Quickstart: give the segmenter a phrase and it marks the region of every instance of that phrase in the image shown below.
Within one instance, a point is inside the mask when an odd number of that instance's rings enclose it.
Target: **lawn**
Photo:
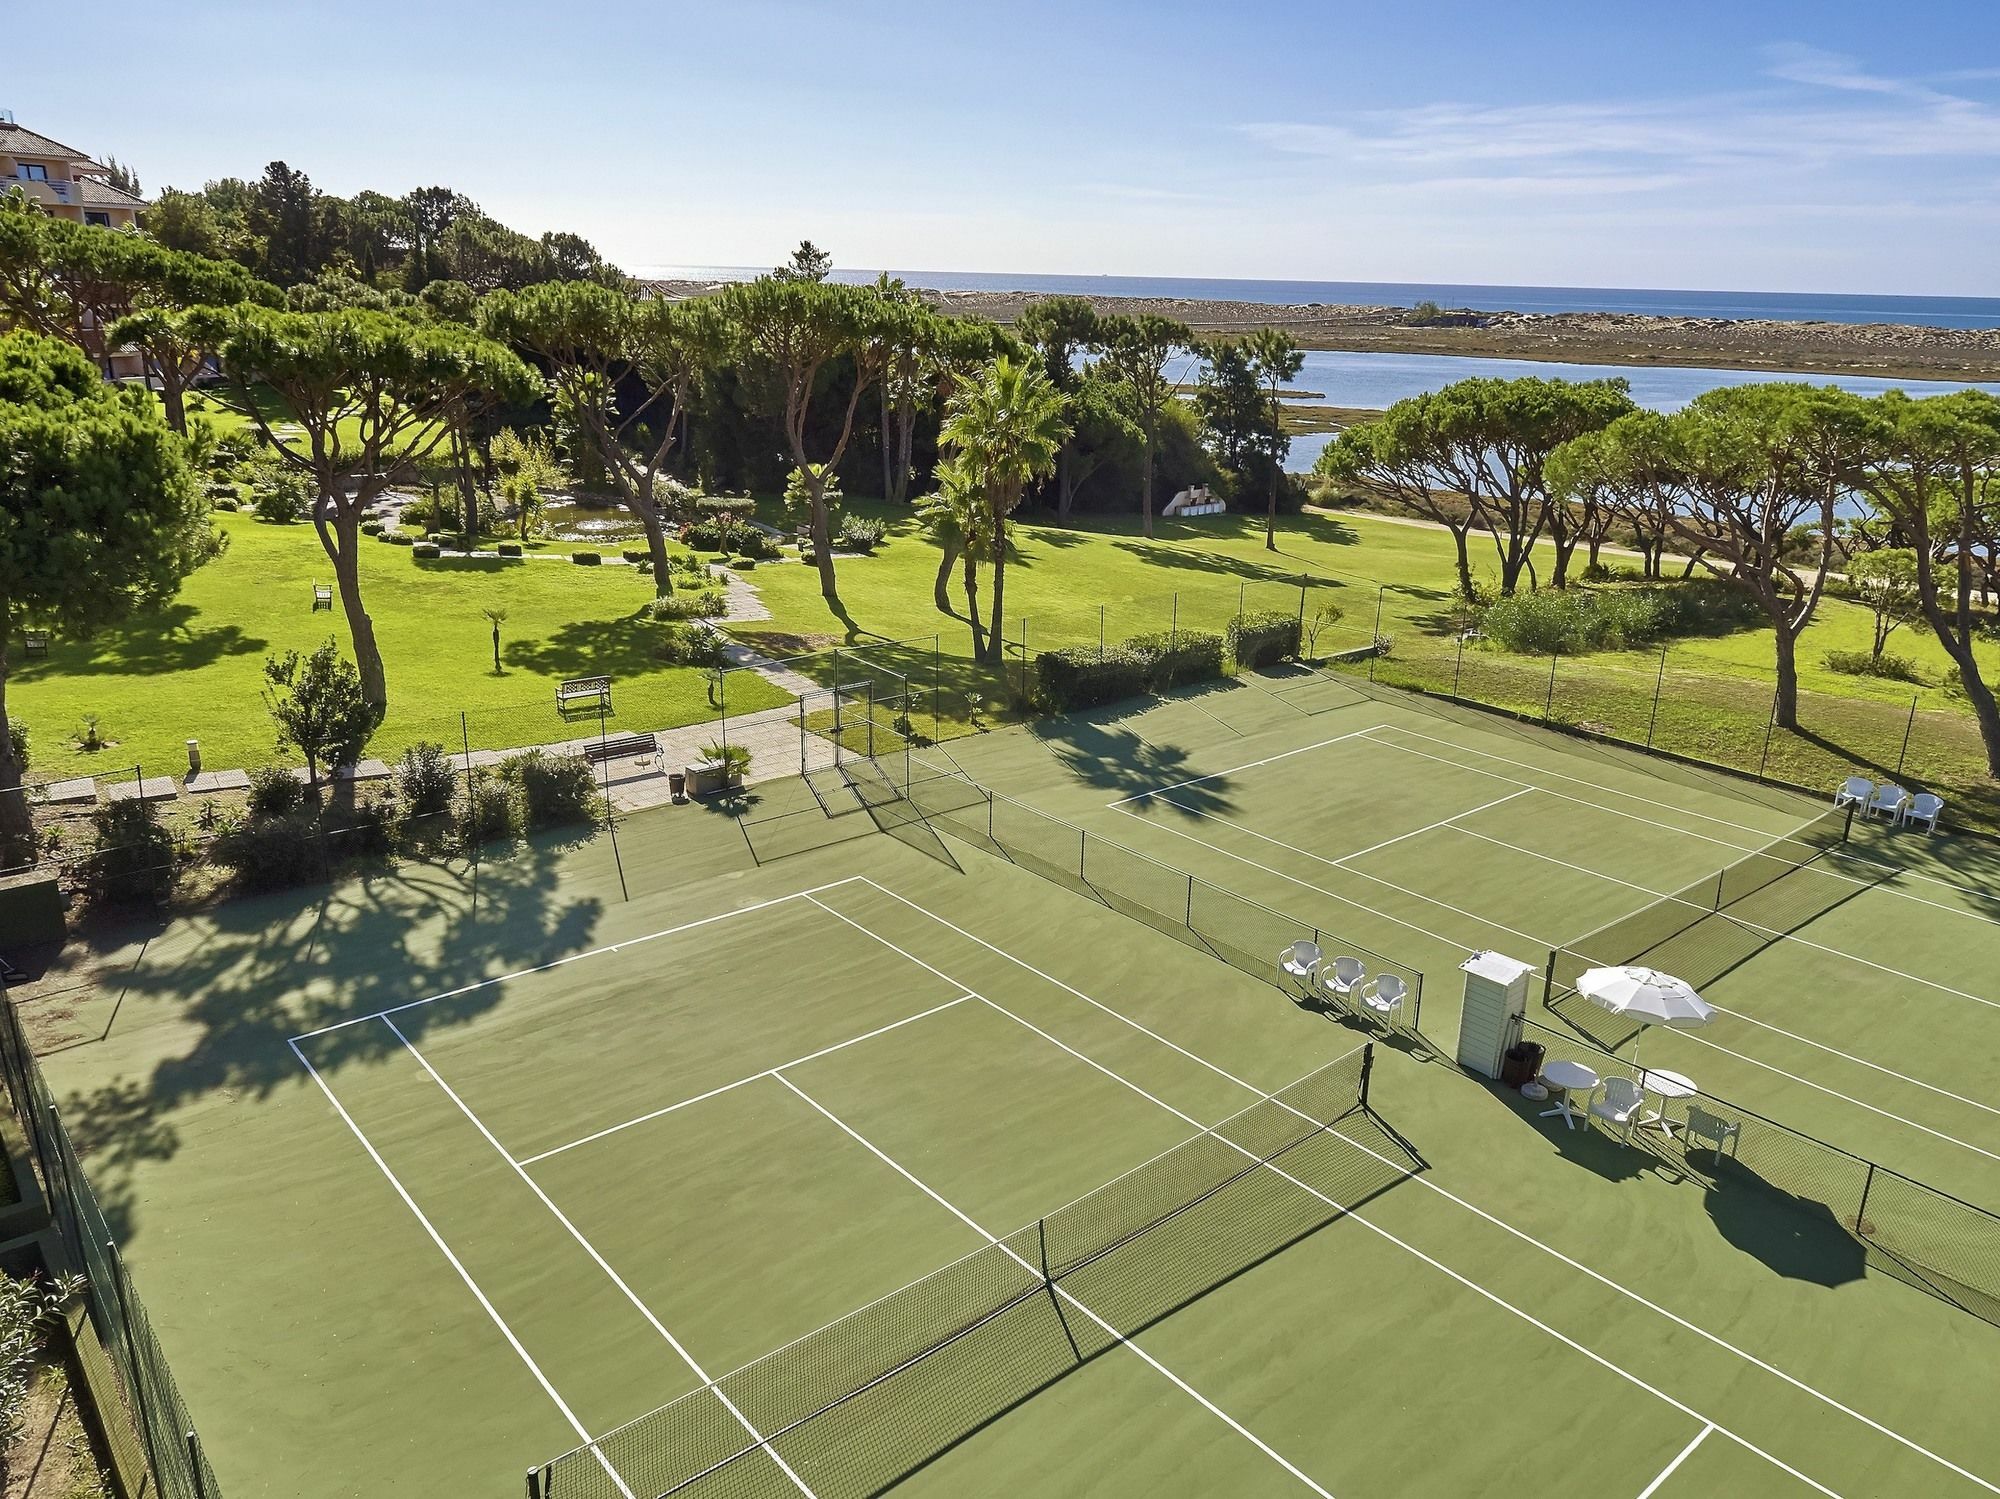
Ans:
[[[564,677],[604,674],[614,677],[615,725],[650,728],[698,721],[714,712],[706,681],[694,667],[663,667],[655,656],[660,627],[640,616],[653,591],[650,580],[626,565],[572,566],[556,548],[535,559],[417,562],[408,549],[365,541],[360,574],[387,666],[391,710],[370,749],[387,756],[420,739],[493,748],[560,739],[586,729],[566,729],[554,709],[553,686]],[[328,581],[331,571],[310,525],[267,525],[244,512],[217,515],[231,542],[224,556],[195,573],[172,603],[86,641],[57,640],[46,658],[16,659],[9,688],[10,712],[30,726],[33,775],[122,774],[138,763],[155,775],[183,767],[186,739],[200,739],[204,763],[214,768],[257,765],[275,758],[273,728],[260,697],[265,659],[292,649],[307,651],[330,637],[347,642],[343,613],[313,610],[311,583]],[[730,681],[731,712],[775,705],[783,695],[755,677],[737,676]],[[74,748],[73,738],[89,713],[113,747],[92,754]],[[505,608],[501,670],[493,667],[488,607]]]

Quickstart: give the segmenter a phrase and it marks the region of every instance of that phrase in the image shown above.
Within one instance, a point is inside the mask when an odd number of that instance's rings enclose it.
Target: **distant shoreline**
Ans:
[[[1103,313],[1150,313],[1176,318],[1202,333],[1238,332],[1268,326],[1286,329],[1306,348],[1371,353],[1434,354],[1596,364],[1696,366],[1767,372],[1974,381],[2000,379],[2000,328],[1961,329],[1927,325],[1668,316],[1607,312],[1524,313],[1474,310],[1462,325],[1414,324],[1407,308],[1373,305],[1282,304],[1173,297],[1090,296],[1086,298]],[[915,288],[942,309],[1013,322],[1025,308],[1049,294],[1029,291],[943,291]],[[658,294],[679,297],[702,295],[726,283],[719,280],[661,279],[641,283]]]

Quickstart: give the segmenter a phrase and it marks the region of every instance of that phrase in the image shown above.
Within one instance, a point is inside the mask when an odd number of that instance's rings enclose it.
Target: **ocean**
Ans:
[[[1471,284],[1021,274],[904,270],[891,272],[910,285],[949,291],[1015,291],[1151,298],[1181,298],[1297,305],[1317,303],[1410,306],[1428,300],[1443,306],[1519,312],[1624,312],[1650,315],[1850,323],[1895,323],[1953,328],[2000,327],[2000,298],[1866,294],[1481,285]],[[659,278],[745,279],[764,268],[665,266],[639,268],[635,274]],[[858,284],[875,280],[876,270],[834,271],[835,279]]]

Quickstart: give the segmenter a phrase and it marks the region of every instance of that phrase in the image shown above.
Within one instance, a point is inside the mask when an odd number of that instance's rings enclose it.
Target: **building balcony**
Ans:
[[[44,180],[13,177],[0,177],[0,194],[14,187],[20,188],[30,200],[41,204],[82,207],[82,184],[75,181]]]

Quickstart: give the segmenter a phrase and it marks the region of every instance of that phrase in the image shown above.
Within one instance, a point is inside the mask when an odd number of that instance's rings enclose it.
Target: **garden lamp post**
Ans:
[[[507,617],[508,611],[504,608],[488,608],[481,611],[491,621],[492,631],[493,670],[496,675],[502,672],[501,653],[501,625]]]

